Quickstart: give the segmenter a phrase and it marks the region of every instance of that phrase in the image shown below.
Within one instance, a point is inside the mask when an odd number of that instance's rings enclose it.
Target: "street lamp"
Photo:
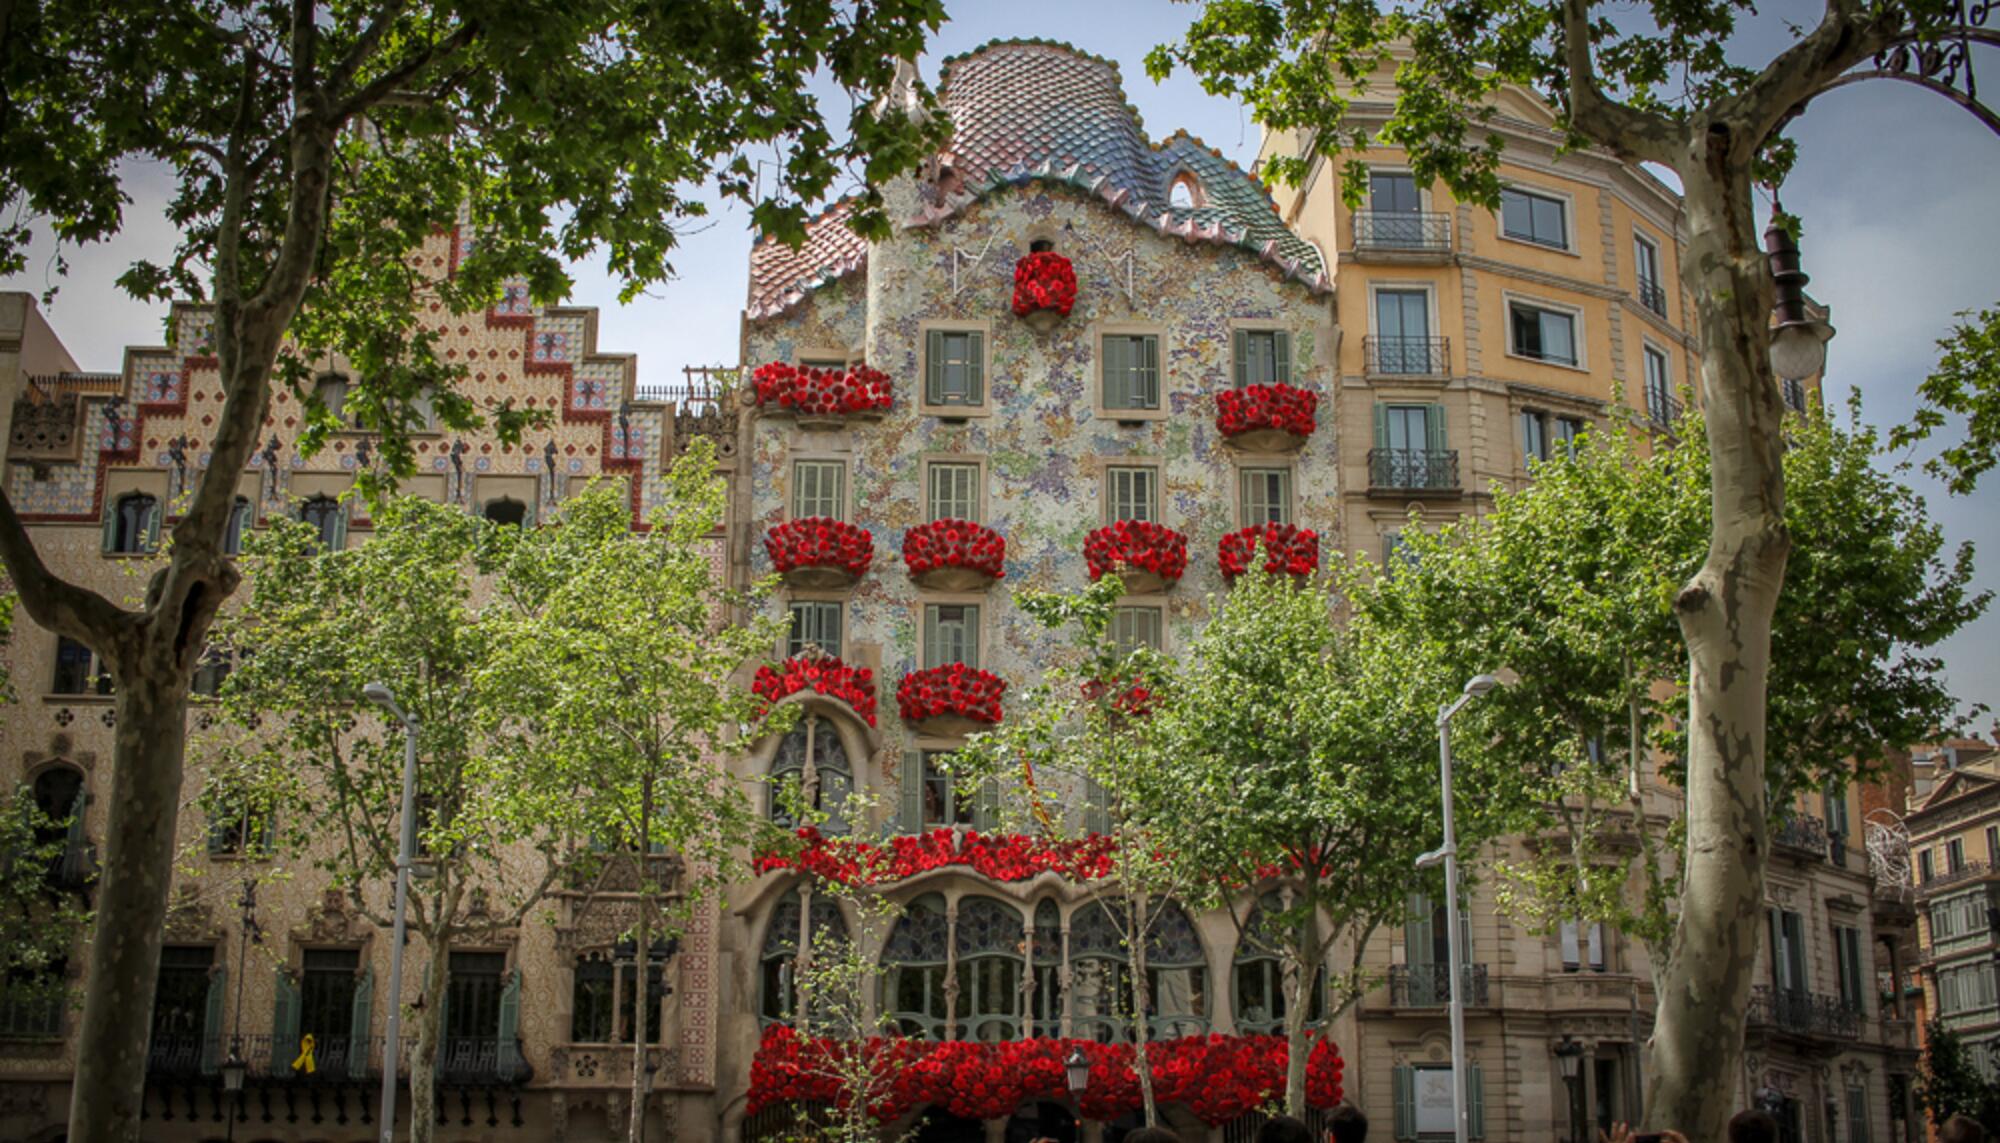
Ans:
[[[1065,1060],[1065,1067],[1067,1087],[1072,1097],[1080,1099],[1086,1090],[1089,1078],[1090,1064],[1089,1060],[1079,1047],[1075,1047]]]
[[[1836,333],[1831,325],[1808,314],[1803,290],[1810,277],[1802,270],[1799,249],[1789,230],[1781,224],[1776,203],[1765,236],[1768,265],[1774,281],[1773,327],[1771,333],[1771,360],[1773,368],[1781,379],[1803,379],[1823,372],[1826,360],[1826,343]]]
[[[1459,912],[1457,858],[1449,722],[1468,702],[1497,688],[1518,681],[1518,675],[1504,667],[1496,673],[1478,675],[1466,683],[1460,696],[1440,709],[1436,722],[1439,736],[1441,791],[1444,839],[1442,846],[1419,857],[1415,865],[1421,869],[1442,863],[1444,869],[1448,959],[1454,1129],[1454,1143],[1468,1143],[1469,1131],[1464,1011],[1467,976]]]
[[[242,1000],[244,979],[248,974],[247,947],[252,941],[261,944],[261,932],[255,914],[255,882],[244,880],[238,904],[241,914],[236,998],[230,1050],[226,1059],[219,1065],[224,1091],[232,1097],[228,1102],[232,1105],[227,1115],[227,1138],[233,1143],[234,1126],[242,1113],[241,1099],[248,1066],[242,1054],[241,1023],[243,1008]]]
[[[415,801],[418,719],[402,711],[389,688],[380,683],[368,683],[362,691],[365,698],[383,708],[405,728],[406,746],[402,785],[390,973],[380,1109],[380,1143],[393,1143],[400,1033],[400,1005],[406,926],[407,899],[415,841]]]
[[[1580,1075],[1583,1045],[1566,1033],[1553,1049],[1568,1096],[1567,1103],[1569,1123],[1569,1138],[1576,1143],[1578,1134],[1577,1092]]]

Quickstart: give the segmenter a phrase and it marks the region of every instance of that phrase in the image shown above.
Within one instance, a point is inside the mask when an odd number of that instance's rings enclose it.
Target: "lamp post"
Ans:
[[[1444,837],[1442,846],[1419,857],[1415,863],[1420,870],[1443,862],[1448,934],[1449,1013],[1451,1037],[1454,1143],[1469,1143],[1467,1074],[1464,1021],[1466,970],[1458,900],[1458,874],[1449,721],[1470,701],[1500,686],[1518,681],[1514,671],[1503,669],[1495,674],[1480,674],[1466,683],[1459,698],[1441,708],[1436,721],[1439,737],[1442,812]]]
[[[255,882],[244,880],[238,904],[241,914],[237,983],[231,1042],[228,1055],[219,1067],[224,1090],[229,1096],[226,1137],[233,1143],[234,1127],[242,1112],[241,1101],[248,1065],[242,1054],[241,1026],[243,985],[248,974],[247,949],[251,942],[261,943],[261,934],[255,915]]]
[[[406,741],[405,760],[402,783],[391,958],[380,1109],[380,1143],[393,1143],[399,1051],[402,974],[406,929],[407,898],[415,843],[415,801],[418,719],[402,711],[389,688],[377,682],[364,686],[363,697],[380,706],[404,726]]]
[[[1572,1143],[1578,1143],[1577,1089],[1580,1078],[1581,1057],[1584,1049],[1582,1044],[1566,1033],[1553,1049],[1567,1093],[1567,1107],[1569,1123],[1569,1137]]]
[[[1799,249],[1789,230],[1781,222],[1779,209],[1774,201],[1772,219],[1765,235],[1768,265],[1774,281],[1773,326],[1771,332],[1771,363],[1781,379],[1803,379],[1823,372],[1826,359],[1826,343],[1836,333],[1829,323],[1809,316],[1803,289],[1810,277],[1802,270]]]

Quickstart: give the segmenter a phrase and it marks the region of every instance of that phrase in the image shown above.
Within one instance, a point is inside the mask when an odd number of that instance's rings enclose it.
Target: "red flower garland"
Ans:
[[[1135,678],[1108,683],[1095,679],[1084,682],[1081,688],[1084,699],[1093,702],[1105,696],[1108,691],[1116,690],[1111,699],[1112,709],[1120,714],[1143,715],[1149,713],[1152,707],[1153,693],[1141,680]]]
[[[880,1122],[895,1122],[928,1105],[958,1116],[987,1120],[1008,1117],[1026,1102],[1067,1096],[1065,1060],[1072,1051],[1081,1051],[1090,1064],[1089,1081],[1077,1105],[1084,1118],[1105,1121],[1138,1111],[1142,1105],[1132,1045],[1046,1038],[998,1043],[925,1041],[901,1037],[875,1037],[859,1043],[804,1037],[783,1024],[767,1027],[753,1060],[747,1110],[751,1115],[776,1102],[789,1101],[842,1105],[847,1097],[829,1064],[861,1054],[886,1092],[868,1111]],[[1274,1035],[1227,1036],[1216,1034],[1156,1041],[1147,1046],[1156,1100],[1184,1106],[1205,1124],[1220,1125],[1260,1107],[1283,1091],[1288,1051],[1285,1038]],[[1336,1107],[1343,1097],[1344,1062],[1335,1044],[1319,1035],[1307,1060],[1307,1100],[1314,1107]]]
[[[1012,310],[1018,318],[1040,310],[1052,310],[1064,316],[1069,316],[1076,301],[1078,284],[1071,262],[1062,255],[1048,250],[1029,254],[1018,261],[1016,266]]]
[[[981,572],[997,580],[1004,577],[1005,541],[997,532],[971,521],[947,518],[913,527],[904,533],[903,557],[912,576],[943,567],[964,568]]]
[[[1303,437],[1311,435],[1316,427],[1317,394],[1281,382],[1268,385],[1254,385],[1218,392],[1216,425],[1226,438],[1256,429],[1274,429]]]
[[[758,406],[772,404],[804,414],[827,416],[884,411],[892,407],[893,399],[892,379],[884,372],[862,365],[843,370],[795,366],[780,362],[771,362],[759,367],[752,376]]]
[[[1225,534],[1219,542],[1218,561],[1225,578],[1233,579],[1249,568],[1261,541],[1265,553],[1264,570],[1272,574],[1310,575],[1319,567],[1319,541],[1315,531],[1286,524],[1269,523]]]
[[[829,567],[843,569],[856,576],[864,575],[872,562],[873,550],[872,535],[866,530],[845,522],[825,517],[807,517],[778,524],[768,531],[764,545],[772,561],[780,573],[803,567]]]
[[[1007,684],[990,672],[960,663],[911,672],[900,682],[897,696],[901,717],[912,722],[942,715],[953,715],[989,724],[997,724],[1002,718],[1001,699]]]
[[[753,692],[773,704],[792,694],[807,690],[845,702],[872,727],[876,725],[877,694],[873,674],[869,668],[845,665],[839,658],[830,656],[795,656],[776,666],[766,665],[759,667],[753,683]]]
[[[982,835],[970,829],[961,834],[950,828],[894,837],[879,844],[842,837],[829,837],[812,827],[802,827],[796,832],[801,844],[795,851],[762,853],[753,860],[754,873],[796,869],[824,879],[850,885],[868,885],[896,882],[941,867],[963,867],[997,882],[1027,881],[1046,871],[1077,881],[1099,880],[1112,874],[1113,839],[1095,834],[1073,841],[1053,842],[1027,835]]]
[[[1126,567],[1154,573],[1170,583],[1181,578],[1187,567],[1187,541],[1181,534],[1158,523],[1122,520],[1091,532],[1086,538],[1084,549],[1090,579],[1095,582],[1108,572]]]

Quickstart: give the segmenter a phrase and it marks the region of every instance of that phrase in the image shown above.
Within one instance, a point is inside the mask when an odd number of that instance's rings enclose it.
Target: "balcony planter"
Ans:
[[[1114,722],[1125,716],[1143,716],[1152,712],[1154,694],[1142,678],[1135,676],[1116,680],[1091,679],[1081,684],[1081,693],[1084,700],[1089,702],[1108,701]]]
[[[905,532],[903,544],[903,556],[913,581],[923,588],[942,591],[982,591],[1004,576],[1005,541],[997,532],[971,521],[947,518],[914,527]]]
[[[1251,567],[1261,542],[1265,555],[1263,567],[1268,574],[1306,577],[1317,571],[1319,566],[1319,542],[1316,532],[1291,525],[1273,523],[1244,529],[1223,535],[1218,546],[1218,561],[1225,579],[1233,580]]]
[[[1282,383],[1275,383],[1222,391],[1217,394],[1216,426],[1229,445],[1242,451],[1257,453],[1289,453],[1297,450],[1316,428],[1317,394]]]
[[[888,374],[861,364],[845,370],[812,368],[772,362],[759,367],[752,375],[755,403],[761,408],[792,412],[802,428],[831,428],[855,421],[879,419],[893,404],[893,388]]]
[[[912,672],[901,680],[897,696],[900,716],[922,734],[956,737],[995,725],[1002,719],[1001,700],[1007,684],[992,673],[960,663],[956,663]]]
[[[1065,257],[1051,251],[1040,251],[1027,255],[1016,263],[1012,311],[1038,332],[1046,332],[1071,313],[1077,297],[1077,279],[1070,261]]]
[[[1183,535],[1160,524],[1142,521],[1120,521],[1090,533],[1085,542],[1084,551],[1090,578],[1094,582],[1107,573],[1120,574],[1128,593],[1141,594],[1162,591],[1180,579],[1187,566],[1187,542]]]
[[[872,535],[866,530],[841,521],[823,517],[808,517],[779,524],[768,531],[765,542],[767,553],[787,584],[795,587],[818,590],[840,589],[852,586],[869,569],[873,554]]]
[[[788,658],[779,664],[760,666],[756,674],[752,690],[769,704],[774,704],[791,695],[807,691],[844,703],[871,727],[876,725],[877,697],[875,681],[871,669],[846,665],[836,656],[807,654]]]

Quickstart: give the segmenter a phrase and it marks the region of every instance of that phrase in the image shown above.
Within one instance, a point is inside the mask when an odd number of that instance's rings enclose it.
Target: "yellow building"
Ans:
[[[1921,943],[1920,969],[1925,1009],[1944,1027],[1958,1034],[1971,1056],[1989,1079],[2000,1078],[2000,991],[1996,991],[1995,954],[2000,948],[2000,928],[1995,925],[1995,911],[2000,905],[2000,752],[1973,737],[1915,749],[1934,770],[1926,792],[1904,820],[1909,837]]]

